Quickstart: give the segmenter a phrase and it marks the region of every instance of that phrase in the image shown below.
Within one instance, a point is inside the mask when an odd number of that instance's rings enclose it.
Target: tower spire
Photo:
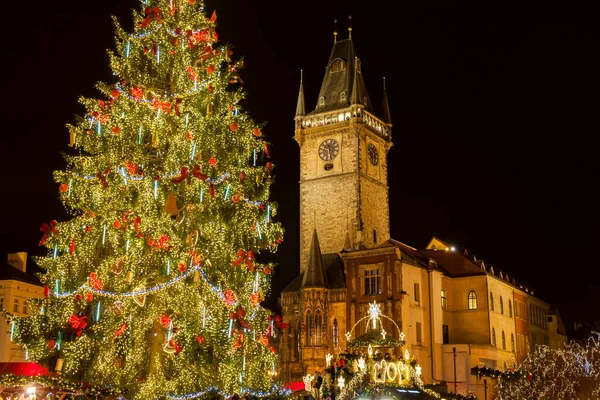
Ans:
[[[297,104],[296,112],[295,116],[297,117],[301,117],[306,115],[305,108],[304,92],[303,87],[303,71],[301,68],[300,72],[301,72],[300,86]]]
[[[334,43],[338,42],[337,41],[337,19],[334,19],[334,33],[333,31],[334,37]]]
[[[384,122],[392,124],[391,123],[391,114],[389,109],[389,105],[387,96],[386,87],[386,81],[384,76],[383,78],[383,89],[382,110],[382,118]]]
[[[316,228],[313,231],[312,239],[310,247],[308,260],[302,281],[302,288],[313,287],[323,287],[327,288],[328,286],[327,278],[324,267],[318,238]]]
[[[348,25],[349,39],[351,39],[352,28],[351,23],[352,16],[350,14],[348,17]]]

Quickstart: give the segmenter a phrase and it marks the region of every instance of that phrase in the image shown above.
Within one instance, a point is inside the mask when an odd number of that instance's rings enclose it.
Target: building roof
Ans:
[[[14,280],[35,285],[42,286],[42,285],[38,278],[31,274],[22,271],[16,268],[7,262],[3,263],[5,264],[0,265],[0,280]]]
[[[305,102],[303,84],[302,72],[301,71],[301,76],[299,93],[298,98],[296,111],[295,115],[296,117],[303,116],[306,114],[305,109]]]
[[[486,275],[486,272],[459,252],[447,250],[440,250],[426,249],[421,251],[424,255],[436,261],[439,268],[449,276],[454,277],[482,275]]]
[[[335,42],[329,60],[319,94],[319,99],[325,98],[324,104],[317,103],[315,110],[309,114],[313,114],[350,107],[350,101],[356,97],[356,101],[352,104],[360,104],[367,110],[372,111],[371,105],[360,67],[360,62],[356,56],[354,46],[351,39],[344,39]],[[344,63],[344,68],[332,72],[332,66],[339,60]],[[340,95],[344,92],[347,94],[343,99]]]
[[[313,232],[307,265],[302,282],[302,288],[313,287],[328,287],[327,278],[322,258],[316,228]]]
[[[341,289],[346,287],[345,276],[343,269],[343,263],[338,254],[336,253],[327,253],[322,255],[323,266],[325,270],[328,284],[327,289]],[[301,290],[304,275],[303,271],[281,292],[295,292]]]

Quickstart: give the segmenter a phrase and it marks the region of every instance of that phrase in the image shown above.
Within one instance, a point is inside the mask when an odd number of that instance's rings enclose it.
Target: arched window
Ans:
[[[333,340],[334,348],[338,348],[339,338],[338,324],[337,319],[334,319],[333,324]]]
[[[502,349],[505,350],[506,350],[506,342],[505,333],[503,330],[501,335],[502,343]]]
[[[500,298],[500,313],[503,314],[504,314],[504,312],[503,299],[501,295]]]
[[[512,318],[513,316],[512,303],[510,299],[509,299],[508,303],[509,317]]]
[[[293,344],[294,348],[293,347],[294,360],[299,360],[300,356],[301,338],[301,319],[298,319],[296,326],[296,329],[294,333],[294,339],[295,339]]]
[[[494,293],[490,292],[490,310],[493,311],[494,311],[494,299],[493,294]]]
[[[306,339],[306,345],[310,345],[312,344],[313,336],[313,321],[312,314],[309,310],[306,315],[305,321]]]
[[[315,311],[314,333],[315,332],[314,336],[315,336],[314,344],[317,345],[321,345],[322,343],[322,318],[320,310]]]
[[[471,310],[475,310],[478,308],[477,303],[477,297],[476,293],[472,290],[471,290],[468,295],[468,309]]]
[[[340,59],[336,59],[331,65],[331,72],[335,72],[340,71],[345,69],[345,63],[344,61]]]
[[[511,351],[514,352],[515,352],[515,341],[514,336],[511,332]]]
[[[340,95],[340,100],[346,100],[347,96],[347,92],[343,91],[345,92],[341,92]]]
[[[325,96],[324,98],[323,96],[319,98],[319,105],[321,106],[325,105]]]
[[[491,344],[494,346],[496,346],[496,337],[495,328],[492,328]]]

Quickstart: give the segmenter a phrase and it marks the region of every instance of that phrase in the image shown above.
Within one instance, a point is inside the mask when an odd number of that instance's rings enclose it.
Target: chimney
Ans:
[[[8,256],[8,263],[19,270],[23,272],[26,272],[27,257],[27,252],[18,252],[16,253],[9,253]]]

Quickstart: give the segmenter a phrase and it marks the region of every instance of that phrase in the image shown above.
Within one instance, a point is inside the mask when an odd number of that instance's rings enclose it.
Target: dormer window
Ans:
[[[343,60],[339,59],[335,59],[331,65],[331,73],[341,71],[345,69],[345,64],[346,64]]]
[[[340,100],[346,100],[347,96],[347,92],[344,92],[340,93]]]
[[[325,104],[325,97],[323,96],[319,98],[319,106],[324,106]]]

